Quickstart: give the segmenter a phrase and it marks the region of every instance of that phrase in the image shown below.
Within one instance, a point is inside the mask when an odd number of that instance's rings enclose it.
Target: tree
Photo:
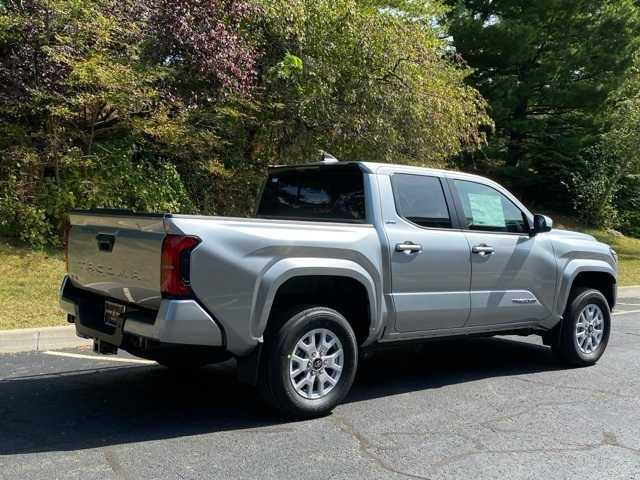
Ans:
[[[448,0],[451,9],[448,18],[455,49],[475,71],[470,80],[489,101],[491,114],[496,124],[496,133],[490,138],[489,146],[480,153],[461,159],[463,165],[490,170],[509,182],[529,199],[563,210],[571,204],[567,190],[563,186],[574,169],[581,164],[583,151],[595,143],[601,128],[601,112],[609,93],[617,88],[630,64],[633,53],[638,45],[639,21],[638,8],[633,0],[543,0],[532,2],[516,0]]]
[[[640,154],[638,147],[640,143],[640,53],[636,53],[634,63],[621,86],[609,95],[605,112],[605,122],[606,130],[601,137],[584,169],[587,173],[580,172],[574,176],[574,192],[584,219],[595,226],[620,226],[628,233],[638,235],[640,231]]]
[[[319,149],[329,150],[341,158],[437,165],[463,150],[469,152],[482,145],[491,122],[486,113],[486,103],[476,89],[464,83],[471,70],[449,51],[443,26],[432,21],[443,6],[435,0],[405,15],[395,6],[350,0],[49,0],[9,0],[0,4],[0,235],[15,235],[35,245],[53,241],[69,207],[106,207],[244,215],[251,211],[257,186],[268,163],[303,163],[315,160]]]
[[[440,40],[434,27],[387,10],[372,7],[365,2],[343,0],[263,1],[267,21],[264,26],[267,45],[266,57],[271,63],[265,70],[266,106],[271,107],[276,153],[291,161],[304,161],[319,148],[326,148],[342,158],[422,164],[443,164],[449,156],[463,150],[473,150],[485,140],[481,127],[491,123],[485,112],[485,102],[476,90],[465,85],[464,79],[471,72],[446,51],[446,44]]]

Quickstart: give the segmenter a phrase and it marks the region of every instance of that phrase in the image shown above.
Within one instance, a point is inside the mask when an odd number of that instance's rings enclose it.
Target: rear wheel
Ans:
[[[594,289],[580,288],[574,293],[566,310],[561,326],[560,336],[556,344],[552,347],[555,354],[567,363],[577,366],[588,366],[596,363],[603,354],[607,346],[610,334],[611,318],[608,302],[601,292]]]
[[[315,417],[327,414],[344,398],[351,388],[357,368],[358,354],[356,338],[352,328],[346,319],[337,311],[324,307],[313,307],[291,312],[279,320],[280,327],[266,338],[259,386],[264,399],[282,414],[288,417],[299,418]]]

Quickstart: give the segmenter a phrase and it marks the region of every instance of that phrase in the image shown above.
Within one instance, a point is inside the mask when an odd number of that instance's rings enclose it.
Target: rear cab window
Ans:
[[[391,177],[396,210],[399,216],[419,226],[429,228],[452,228],[451,217],[440,179],[432,176],[398,173]]]
[[[363,173],[357,165],[348,165],[299,167],[288,169],[284,168],[271,171],[265,183],[257,211],[257,218],[357,223],[366,223],[366,215]]]

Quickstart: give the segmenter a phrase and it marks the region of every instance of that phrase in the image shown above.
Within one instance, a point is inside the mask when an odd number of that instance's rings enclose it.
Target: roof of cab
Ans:
[[[273,166],[269,169],[296,169],[322,167],[338,167],[350,165],[357,165],[360,169],[366,173],[377,173],[382,169],[398,169],[408,173],[414,172],[417,173],[428,173],[438,176],[465,179],[470,179],[480,180],[484,182],[496,183],[485,177],[453,170],[436,169],[432,168],[398,164],[356,161],[339,161],[337,162],[314,162],[303,164]]]
[[[333,168],[344,166],[353,165],[358,166],[364,173],[376,174],[383,170],[391,170],[400,173],[429,174],[433,176],[445,177],[478,182],[494,188],[506,195],[520,208],[527,214],[531,221],[533,217],[526,207],[517,198],[501,185],[489,178],[458,171],[438,169],[397,164],[353,161],[333,161],[331,162],[316,162],[304,164],[270,167],[273,169],[290,169],[322,167]]]

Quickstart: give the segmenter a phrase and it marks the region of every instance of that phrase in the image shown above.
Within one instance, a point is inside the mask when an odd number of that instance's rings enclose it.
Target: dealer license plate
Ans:
[[[109,326],[116,328],[120,328],[123,324],[125,316],[126,306],[122,304],[115,303],[107,300],[105,301],[104,316],[104,323]]]

